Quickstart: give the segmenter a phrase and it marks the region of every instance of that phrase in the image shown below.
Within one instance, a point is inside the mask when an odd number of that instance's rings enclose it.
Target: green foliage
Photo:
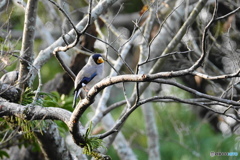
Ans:
[[[34,98],[36,94],[31,88],[26,88],[25,92],[23,93],[22,100],[21,104],[24,105],[26,105],[34,103],[38,105],[43,106],[57,106],[58,104],[59,97],[57,96],[60,96],[56,94],[52,94],[41,92],[38,93],[38,99],[34,102]]]
[[[47,107],[58,107],[63,108],[69,110],[73,110],[72,107],[72,105],[73,97],[70,97],[65,95],[61,95],[57,92],[51,92],[50,94],[46,93],[44,93],[45,97],[44,97],[42,106]]]
[[[125,5],[124,6],[124,12],[129,13],[140,11],[143,6],[143,5],[142,1],[136,0],[132,0],[130,1],[126,1]]]
[[[33,131],[37,130],[42,133],[41,127],[42,128],[43,128],[45,124],[44,121],[28,121],[18,117],[12,116],[10,117],[0,118],[0,129],[1,127],[0,138],[1,144],[5,144],[6,145],[11,144],[18,145],[18,147],[26,146],[24,147],[26,147],[30,145],[32,146],[32,150],[36,152],[36,151],[40,151],[40,148],[38,144],[34,135]],[[4,150],[0,150],[0,159],[4,157],[10,158],[9,157],[9,155]]]
[[[19,138],[20,143],[26,146],[27,145],[32,145],[33,152],[34,151],[40,151],[40,148],[36,140],[35,141],[34,131],[38,130],[38,132],[42,133],[42,128],[46,128],[46,124],[45,121],[33,121],[25,120],[24,117],[18,117],[13,116],[4,119],[0,119],[1,124],[1,128],[11,132],[17,132],[22,134],[24,138],[20,139]],[[31,89],[27,88],[23,94],[22,103],[20,104],[25,105],[31,105],[33,102],[35,105],[39,105],[45,107],[62,107],[66,109],[71,108],[72,98],[73,97],[60,96],[57,92],[49,93],[39,92],[38,95],[39,98],[35,101],[33,101],[36,93]],[[68,129],[66,125],[62,122],[60,121],[56,121],[57,124],[61,135],[64,136],[66,132]],[[8,156],[6,152],[1,150],[0,151],[0,158],[6,156],[4,157]],[[1,140],[4,135],[5,134],[0,134],[0,138]],[[21,147],[21,145],[18,146]]]
[[[11,132],[17,132],[24,136],[23,137],[19,139],[20,147],[23,145],[26,146],[31,145],[33,151],[40,151],[40,148],[38,144],[34,135],[34,131],[38,131],[38,132],[42,133],[42,128],[46,128],[46,123],[44,120],[38,121],[33,121],[25,120],[24,117],[18,117],[13,116],[3,119],[2,117],[0,120],[1,131],[0,136],[0,140],[2,140],[5,135],[6,131]],[[20,104],[25,105],[30,105],[34,102],[34,105],[39,105],[45,107],[61,107],[67,109],[72,109],[72,97],[68,97],[63,95],[61,97],[57,92],[49,93],[39,92],[38,95],[39,98],[35,101],[33,101],[36,93],[31,89],[27,88],[23,94],[22,103]],[[65,136],[68,129],[65,123],[61,121],[56,121],[57,126],[58,125],[61,136]],[[1,150],[0,151],[0,160],[1,158],[2,157],[9,157],[5,151]]]
[[[4,38],[0,36],[0,47],[2,50],[2,45],[5,40]]]
[[[85,143],[83,149],[83,154],[89,155],[93,157],[98,160],[104,160],[104,157],[99,153],[95,151],[93,151],[100,147],[104,147],[102,143],[103,143],[102,139],[97,138],[95,137],[91,137],[90,135],[92,128],[92,123],[90,123],[90,125],[88,129],[87,129],[84,137],[85,141]]]
[[[10,117],[5,119],[5,122],[8,127],[12,130],[16,130],[16,128],[19,133],[23,133],[24,138],[29,139],[35,138],[34,137],[33,131],[37,129],[38,130],[42,133],[42,130],[41,130],[45,125],[44,121],[31,121],[25,120],[19,117],[12,116]]]
[[[71,111],[73,110],[72,105],[73,98],[68,96],[62,95],[61,95],[57,92],[53,92],[49,94],[48,93],[44,93],[45,96],[44,97],[42,100],[42,104],[41,105],[45,107],[58,107],[66,109]],[[62,137],[65,137],[67,130],[68,132],[68,128],[67,126],[64,122],[60,121],[55,121],[55,122],[58,126],[59,131]]]
[[[68,97],[64,95],[60,95],[58,92],[54,92],[50,93],[40,92],[38,93],[38,97],[36,101],[34,102],[33,101],[36,93],[30,88],[27,88],[23,94],[22,103],[22,105],[25,105],[34,103],[38,105],[45,107],[60,107],[65,109],[72,110],[72,97]]]
[[[22,100],[21,104],[24,105],[31,104],[33,101],[33,97],[34,99],[35,94],[31,88],[26,88],[26,89],[23,94],[22,96]]]
[[[46,107],[58,107],[66,109],[71,111],[72,109],[72,97],[64,96],[66,95],[61,95],[57,92],[48,93],[40,92],[39,93],[39,97],[34,103],[41,106]],[[33,100],[35,96],[35,94],[33,90],[29,88],[27,88],[23,95],[23,97],[22,104],[25,105],[33,103]],[[64,122],[60,121],[56,121],[56,123],[60,132],[60,133],[63,137],[67,134],[65,134],[68,130],[68,128]]]

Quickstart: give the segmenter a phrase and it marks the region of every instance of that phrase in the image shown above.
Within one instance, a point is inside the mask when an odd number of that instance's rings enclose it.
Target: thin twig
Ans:
[[[215,17],[216,17],[218,6],[218,2],[219,1],[215,0],[215,6],[213,14],[211,19],[208,23],[204,29],[202,37],[202,45],[201,50],[202,48],[202,53],[200,57],[190,69],[190,70],[194,71],[195,70],[202,64],[207,53],[206,52],[206,39],[207,33],[210,27],[214,22]]]
[[[59,6],[56,2],[52,0],[47,0],[49,1],[53,4],[59,9],[57,10],[60,10],[63,15],[64,13],[64,15],[68,20],[71,25],[76,32],[78,32],[78,31],[73,22],[66,12],[65,12],[63,8]]]
[[[107,107],[103,112],[103,114],[102,112],[103,117],[114,109],[119,107],[120,106],[124,105],[125,103],[126,105],[126,100],[122,100],[122,101],[117,102]]]
[[[131,106],[131,105],[128,99],[125,86],[125,83],[124,82],[122,83],[123,87],[123,92],[125,99],[127,103],[128,108],[132,107]]]
[[[38,87],[36,91],[35,90],[35,94],[32,104],[35,104],[39,97],[39,94],[41,90],[42,84],[41,73],[39,68],[38,73]]]
[[[139,66],[143,65],[150,62],[157,60],[161,58],[163,58],[174,55],[179,54],[184,54],[189,53],[194,51],[191,50],[187,50],[189,51],[177,52],[179,51],[169,53],[164,55],[159,56],[151,59],[149,59],[146,61],[139,64]]]
[[[218,17],[213,21],[217,21],[223,19],[224,19],[234,14],[240,10],[240,7],[239,7],[234,10],[220,17]]]

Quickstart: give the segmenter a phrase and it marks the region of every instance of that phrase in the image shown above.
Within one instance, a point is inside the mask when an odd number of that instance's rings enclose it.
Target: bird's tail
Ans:
[[[80,90],[77,91],[76,89],[74,92],[74,96],[73,103],[72,107],[75,108],[76,106],[77,99],[79,96],[81,92],[81,88]]]

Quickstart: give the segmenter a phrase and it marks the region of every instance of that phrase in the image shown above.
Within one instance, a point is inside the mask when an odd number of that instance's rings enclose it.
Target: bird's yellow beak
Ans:
[[[101,57],[99,57],[97,61],[98,64],[99,62],[99,64],[104,62],[103,58]]]

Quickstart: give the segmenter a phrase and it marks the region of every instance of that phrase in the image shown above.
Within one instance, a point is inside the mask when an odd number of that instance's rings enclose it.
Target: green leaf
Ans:
[[[4,158],[5,157],[10,158],[10,157],[7,152],[6,152],[2,150],[0,150],[0,158]]]

